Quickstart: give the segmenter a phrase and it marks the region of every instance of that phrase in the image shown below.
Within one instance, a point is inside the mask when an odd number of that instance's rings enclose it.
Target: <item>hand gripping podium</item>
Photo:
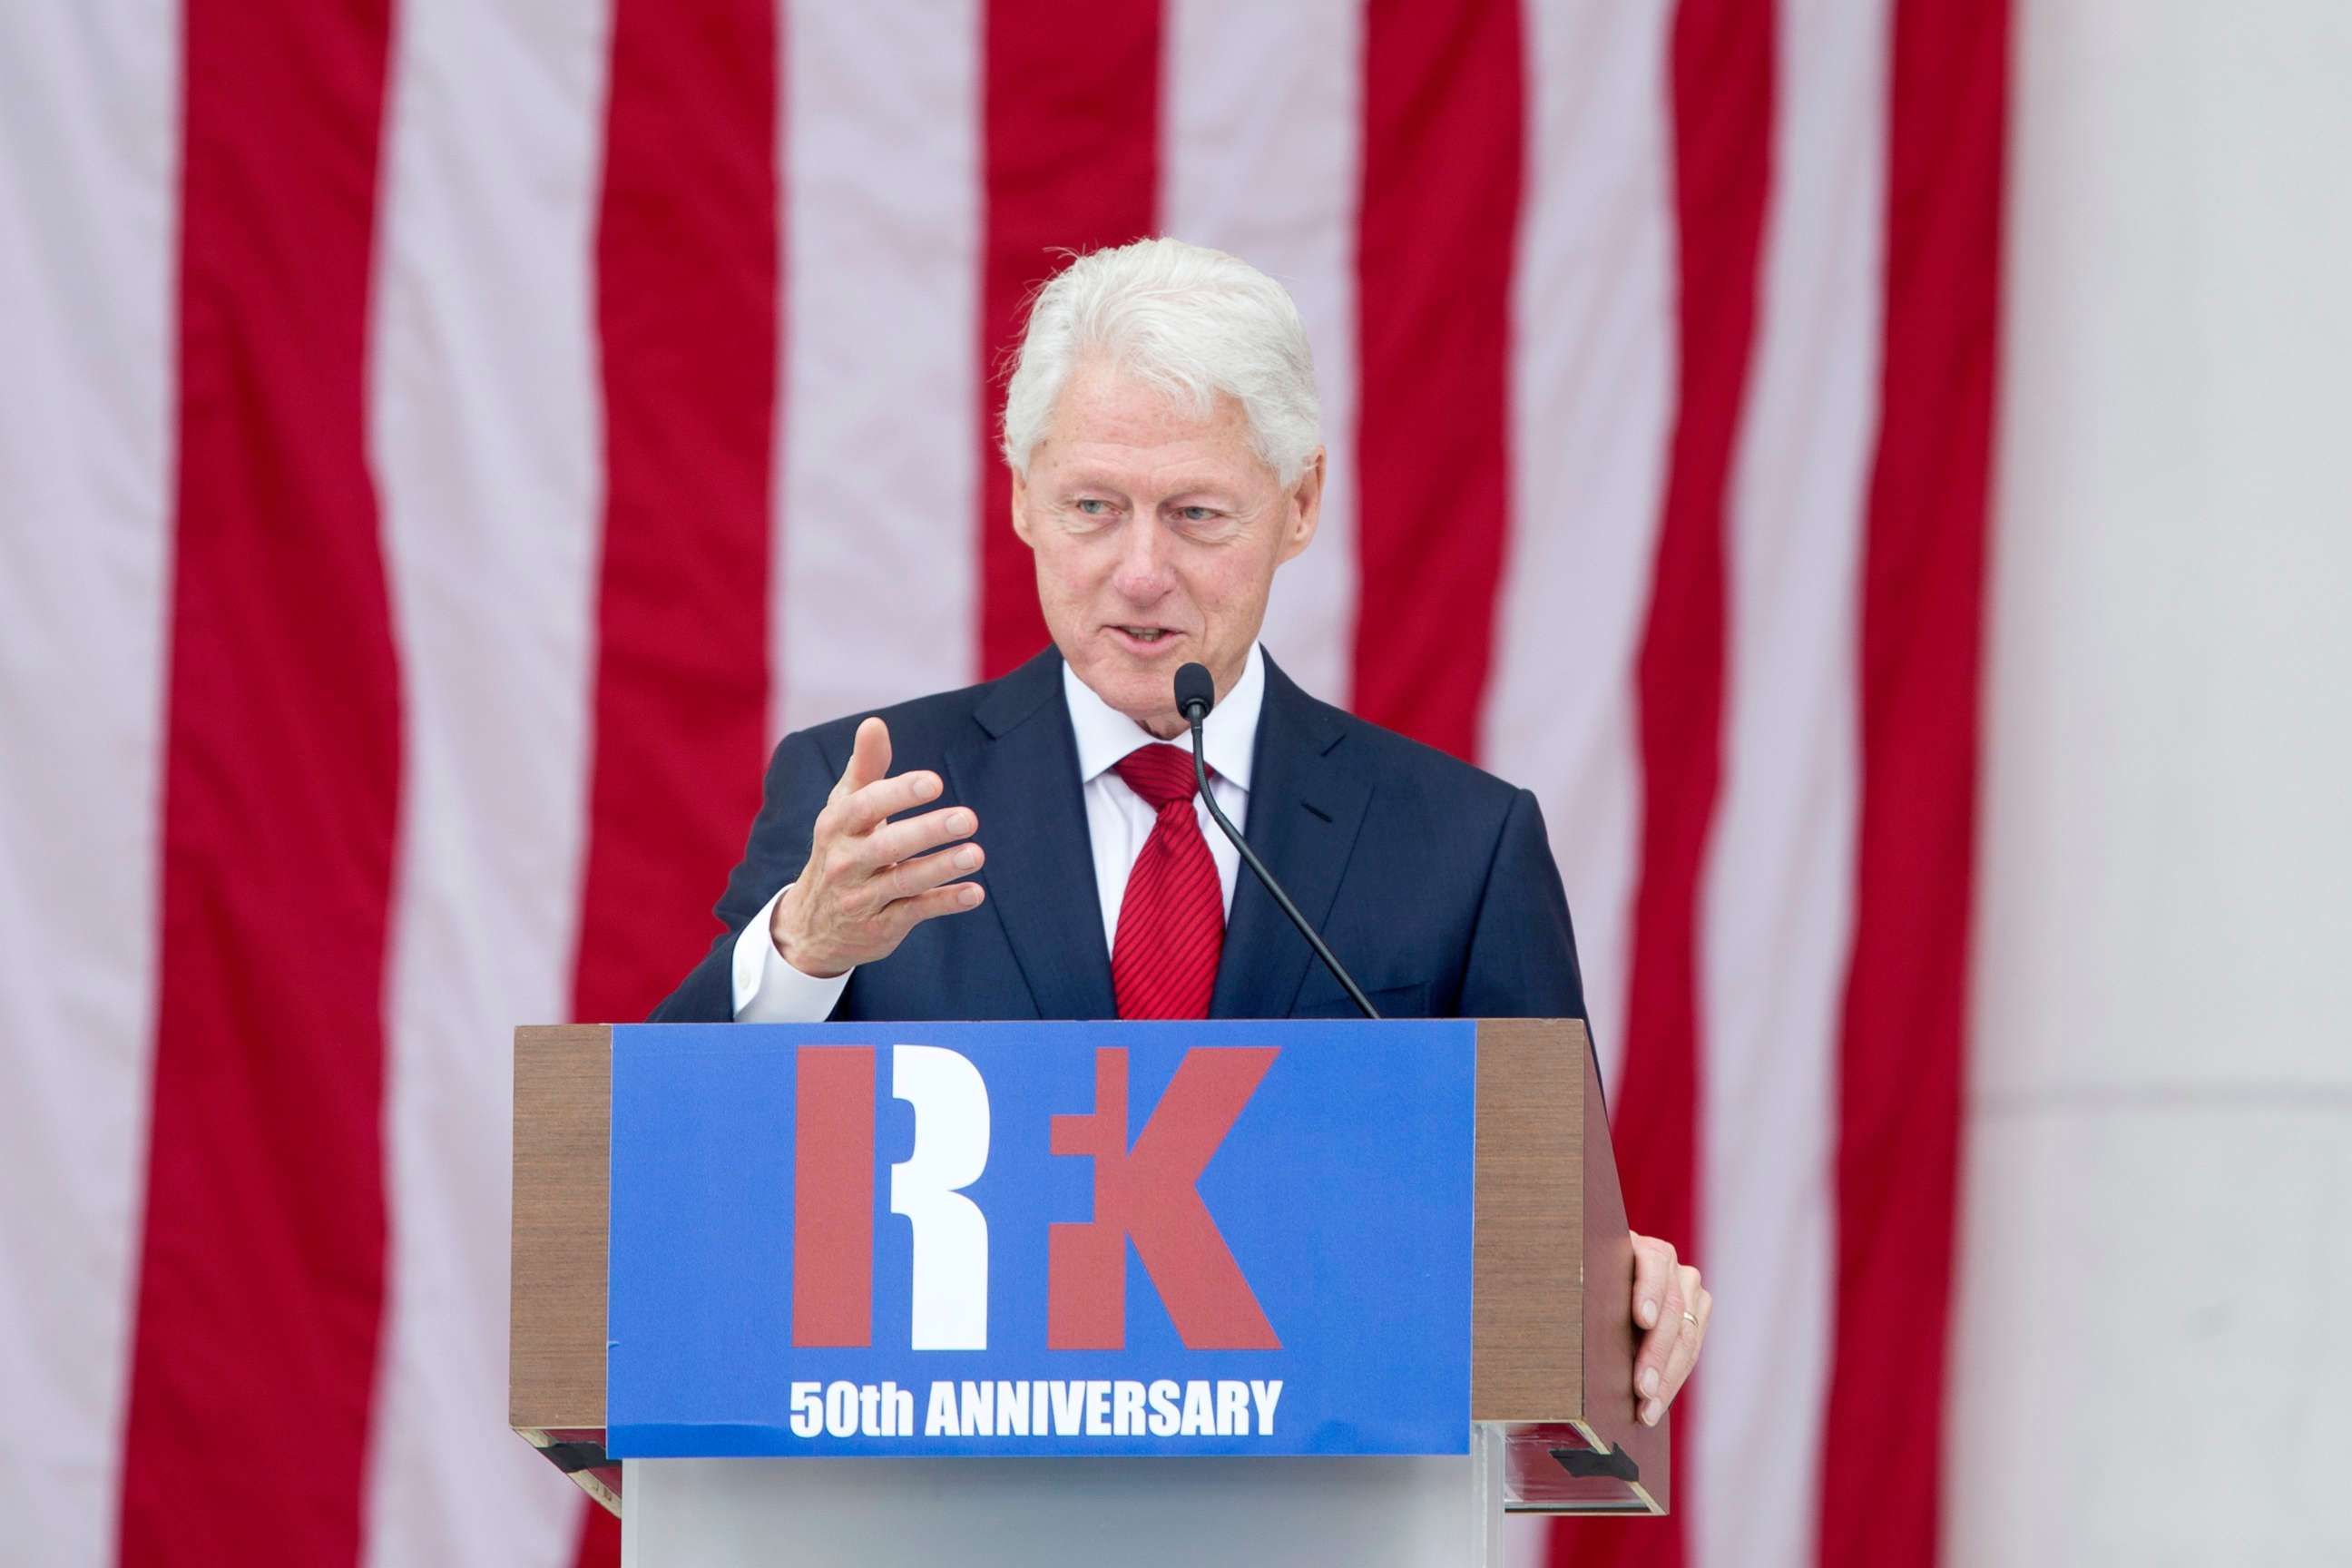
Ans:
[[[1631,1245],[1585,1026],[1572,1020],[529,1026],[516,1031],[510,1423],[622,1519],[628,1568],[768,1563],[1498,1563],[1504,1511],[1663,1513],[1668,1505],[1668,1432],[1635,1420]]]

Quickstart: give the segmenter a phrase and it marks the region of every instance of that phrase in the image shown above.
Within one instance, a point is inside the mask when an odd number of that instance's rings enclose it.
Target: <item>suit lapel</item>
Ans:
[[[1310,700],[1267,658],[1266,687],[1258,726],[1244,837],[1309,921],[1320,930],[1328,919],[1364,817],[1371,788],[1345,766],[1344,730],[1333,711]],[[1313,958],[1312,951],[1244,865],[1240,873],[1211,1006],[1212,1017],[1276,1018],[1288,1016]]]
[[[980,875],[1042,1018],[1108,1018],[1117,1016],[1075,742],[1061,688],[1061,660],[1050,649],[998,681],[973,711],[980,732],[949,752],[946,764],[959,798],[976,813],[989,859]]]

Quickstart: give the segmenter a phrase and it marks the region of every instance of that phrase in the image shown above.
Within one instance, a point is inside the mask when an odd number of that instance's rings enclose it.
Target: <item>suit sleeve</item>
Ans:
[[[703,959],[651,1016],[654,1022],[728,1022],[733,1019],[733,955],[736,941],[745,925],[761,911],[777,891],[797,876],[808,856],[814,821],[837,777],[814,738],[804,731],[787,736],[776,748],[766,773],[762,805],[753,823],[742,858],[733,870],[714,912],[723,930]]]
[[[1586,1017],[1586,1009],[1569,908],[1535,796],[1519,789],[1506,815],[1476,916],[1461,993],[1460,1014],[1467,1017]]]

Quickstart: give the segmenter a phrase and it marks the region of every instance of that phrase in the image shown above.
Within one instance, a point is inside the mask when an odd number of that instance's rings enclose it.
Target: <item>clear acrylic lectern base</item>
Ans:
[[[629,1460],[624,1468],[623,1568],[735,1568],[838,1563],[867,1568],[1003,1564],[1010,1568],[1158,1568],[1208,1563],[1418,1568],[1455,1563],[1500,1568],[1499,1450],[1481,1443],[1473,1458],[720,1459]]]

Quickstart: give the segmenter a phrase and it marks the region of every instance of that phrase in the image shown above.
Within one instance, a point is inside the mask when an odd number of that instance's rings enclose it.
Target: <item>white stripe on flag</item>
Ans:
[[[96,1563],[113,1556],[135,1272],[139,1254],[153,1028],[166,621],[170,601],[180,54],[177,9],[153,0],[105,0],[89,5],[0,6],[0,1049],[7,1081],[0,1092],[0,1384],[8,1415],[0,1432],[0,1507],[10,1558],[29,1563]]]
[[[1003,483],[1001,467],[976,473],[974,399],[978,386],[980,21],[975,0],[880,0],[853,6],[803,0],[783,9],[782,152],[785,199],[777,500],[780,534],[772,591],[773,721],[780,731],[971,681],[976,663],[978,483]]]
[[[1627,6],[1526,6],[1527,162],[1512,308],[1511,523],[1497,601],[1495,658],[1481,722],[1480,762],[1537,792],[1573,914],[1587,1006],[1604,1083],[1613,1085],[1623,1050],[1633,895],[1639,871],[1640,778],[1634,672],[1649,598],[1672,416],[1675,331],[1670,113],[1664,92],[1672,8],[1662,0]],[[1507,1560],[1520,1566],[1542,1563],[1553,1521],[1516,1515],[1506,1522]]]
[[[1702,1420],[1694,1427],[1689,1503],[1696,1563],[1795,1568],[1813,1562],[1819,1450],[1832,1321],[1836,1064],[1841,1002],[1851,951],[1859,758],[1857,582],[1868,473],[1877,425],[1885,95],[1885,9],[1822,0],[1782,0],[1778,7],[1772,187],[1766,216],[1755,359],[1731,480],[1726,529],[1727,662],[1724,784],[1700,904],[1699,1225],[1691,1250],[1719,1298],[1738,1304],[1711,1323]]]
[[[1586,998],[1606,1083],[1622,1050],[1639,844],[1640,769],[1633,673],[1648,606],[1672,412],[1675,342],[1674,221],[1666,59],[1671,8],[1652,0],[1641,5],[1528,8],[1528,163],[1512,307],[1512,521],[1498,603],[1495,659],[1481,729],[1481,762],[1538,795],[1576,925]]]
[[[1362,125],[1361,13],[1356,0],[1306,0],[1274,6],[1244,0],[1171,0],[1164,16],[1160,230],[1239,255],[1286,284],[1302,313],[1314,351],[1327,457],[1321,521],[1315,543],[1278,574],[1261,636],[1275,658],[1308,692],[1343,705],[1349,696],[1356,591],[1355,516],[1357,384],[1355,244]]]
[[[511,1027],[566,1016],[583,845],[601,474],[590,258],[598,186],[608,18],[603,6],[531,0],[488,11],[461,0],[404,0],[389,75],[390,127],[373,326],[370,427],[404,696],[403,808],[387,987],[387,1310],[373,1415],[364,1561],[383,1568],[456,1563],[566,1563],[579,1531],[580,1495],[505,1426]]]

